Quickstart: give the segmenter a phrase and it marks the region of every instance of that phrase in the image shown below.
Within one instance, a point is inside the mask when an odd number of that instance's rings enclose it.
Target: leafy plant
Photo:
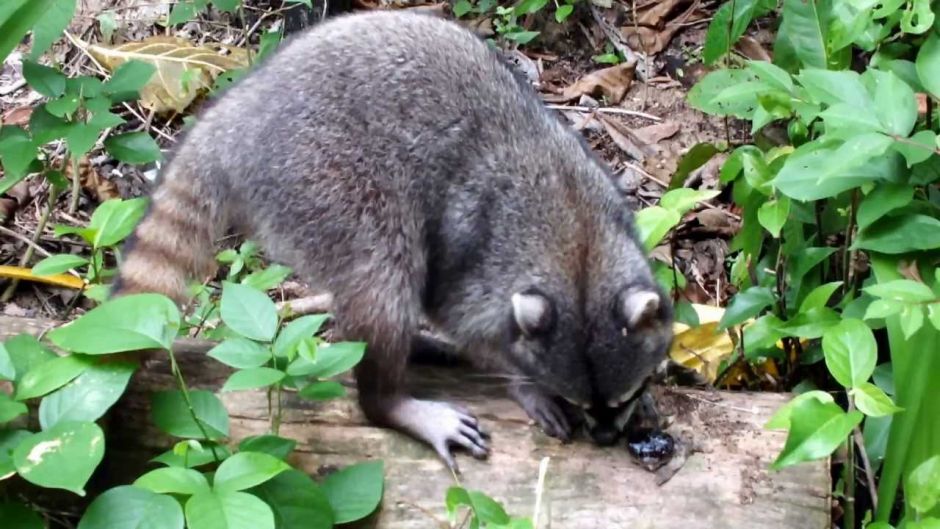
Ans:
[[[549,5],[549,0],[521,0],[511,6],[500,5],[496,0],[480,0],[473,2],[469,0],[459,0],[453,4],[453,12],[456,17],[460,18],[472,13],[478,15],[495,15],[493,22],[496,33],[502,37],[517,44],[527,44],[539,36],[540,32],[528,30],[518,24],[519,18],[540,12]],[[554,12],[554,18],[557,23],[564,23],[573,13],[577,0],[553,0]]]

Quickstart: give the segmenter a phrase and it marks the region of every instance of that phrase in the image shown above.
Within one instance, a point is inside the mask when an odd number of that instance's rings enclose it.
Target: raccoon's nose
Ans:
[[[589,429],[589,434],[596,444],[600,446],[610,446],[616,443],[621,433],[612,425],[602,424],[598,424]]]

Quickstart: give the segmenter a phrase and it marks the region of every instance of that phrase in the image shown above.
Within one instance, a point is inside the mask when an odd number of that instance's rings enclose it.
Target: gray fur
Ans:
[[[511,392],[548,432],[566,439],[570,432],[554,396],[585,406],[620,399],[625,391],[646,380],[663,358],[671,337],[671,310],[633,233],[632,216],[605,169],[579,137],[546,110],[533,90],[514,76],[485,43],[458,25],[430,16],[392,11],[336,17],[297,37],[233,87],[199,118],[165,171],[164,185],[184,183],[205,200],[216,236],[233,225],[260,243],[269,257],[292,267],[299,276],[334,294],[337,323],[342,338],[368,341],[366,358],[357,369],[361,405],[372,421],[402,430],[430,444],[452,465],[447,443],[469,447],[477,456],[486,447],[464,411],[443,412],[440,403],[419,404],[401,393],[406,357],[422,316],[442,330],[470,360],[515,379]],[[513,294],[542,295],[549,303],[548,326],[531,337],[513,322]],[[622,316],[626,291],[654,292],[661,300],[654,311],[632,321]]]

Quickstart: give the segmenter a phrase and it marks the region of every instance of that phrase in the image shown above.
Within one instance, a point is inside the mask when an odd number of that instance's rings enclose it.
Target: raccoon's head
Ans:
[[[599,444],[610,444],[622,432],[635,410],[637,401],[644,394],[655,371],[665,360],[673,338],[672,329],[673,310],[669,299],[656,284],[626,286],[616,293],[607,307],[592,319],[591,337],[585,352],[593,375],[593,398],[585,417],[591,435]]]

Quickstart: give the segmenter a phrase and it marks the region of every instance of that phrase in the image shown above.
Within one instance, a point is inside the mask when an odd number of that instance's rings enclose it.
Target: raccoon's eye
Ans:
[[[619,320],[628,330],[646,326],[651,324],[659,311],[661,302],[660,294],[652,290],[628,288],[621,292],[619,296],[616,311]]]
[[[514,293],[511,298],[513,313],[513,318],[520,331],[525,335],[530,338],[550,331],[554,323],[553,305],[547,296],[530,291]]]

